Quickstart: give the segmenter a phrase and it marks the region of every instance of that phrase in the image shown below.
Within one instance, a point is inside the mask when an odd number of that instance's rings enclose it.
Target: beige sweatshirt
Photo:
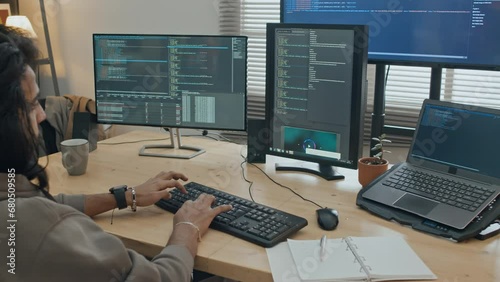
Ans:
[[[15,192],[9,189],[9,179],[7,174],[0,172],[0,281],[10,282],[49,281],[80,282],[78,281],[107,282],[130,281],[136,282],[173,281],[190,281],[194,261],[187,248],[180,246],[168,246],[151,261],[134,251],[126,248],[118,238],[105,232],[90,218],[82,213],[84,206],[84,195],[55,195],[57,203],[47,199],[23,175],[15,175]],[[11,198],[14,193],[15,201]],[[16,216],[11,219],[10,214]]]

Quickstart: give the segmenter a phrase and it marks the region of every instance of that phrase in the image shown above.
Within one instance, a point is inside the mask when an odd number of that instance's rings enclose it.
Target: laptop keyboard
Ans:
[[[177,189],[170,192],[172,196],[169,200],[161,200],[156,203],[157,206],[170,212],[175,213],[182,205],[186,200],[195,200],[202,193],[211,194],[216,197],[216,205],[229,204],[233,206],[233,210],[219,214],[212,222],[210,227],[264,247],[271,247],[284,240],[308,224],[306,219],[270,207],[255,203],[249,200],[194,182],[190,182],[183,186],[188,190],[188,194],[183,194]]]
[[[443,203],[473,212],[477,210],[495,191],[493,188],[484,187],[463,183],[459,181],[446,178],[419,171],[406,167],[402,167],[382,183],[383,185],[411,193]]]

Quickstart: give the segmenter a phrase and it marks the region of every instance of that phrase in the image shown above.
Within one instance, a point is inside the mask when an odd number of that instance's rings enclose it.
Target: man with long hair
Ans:
[[[116,273],[123,274],[123,281],[190,281],[198,245],[198,239],[206,233],[213,218],[222,212],[230,210],[232,206],[226,205],[210,208],[215,199],[212,195],[202,194],[196,201],[187,201],[174,216],[174,227],[166,248],[150,261],[134,251],[126,248],[119,239],[105,232],[90,218],[95,215],[117,208],[117,201],[113,195],[108,193],[89,195],[51,195],[45,170],[38,163],[38,126],[45,118],[45,113],[38,102],[39,90],[33,69],[38,55],[38,50],[35,44],[19,30],[0,25],[0,258],[0,281],[106,281],[117,281]],[[184,174],[176,172],[162,172],[144,183],[129,189],[125,193],[128,206],[132,203],[131,189],[135,191],[137,206],[149,206],[163,198],[168,199],[170,195],[167,188],[176,188],[187,193],[180,181],[188,180]],[[9,221],[9,214],[15,214],[15,222]],[[15,228],[15,233],[10,231]]]

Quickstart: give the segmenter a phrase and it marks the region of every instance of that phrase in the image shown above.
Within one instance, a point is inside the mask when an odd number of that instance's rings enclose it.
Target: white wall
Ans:
[[[218,0],[53,0],[45,0],[45,4],[50,36],[61,94],[72,94],[90,97],[94,97],[94,87],[92,54],[92,33],[159,33],[166,34],[170,33],[185,34],[218,34]],[[28,16],[34,26],[43,54],[47,55],[41,18],[39,0],[21,0],[20,5],[20,14]],[[40,87],[42,96],[54,95],[49,65],[40,67]]]

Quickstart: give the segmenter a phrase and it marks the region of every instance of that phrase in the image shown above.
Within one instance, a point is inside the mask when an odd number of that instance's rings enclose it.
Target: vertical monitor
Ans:
[[[359,24],[368,25],[370,33],[369,46],[369,63],[378,63],[427,66],[432,67],[463,68],[494,70],[500,70],[500,37],[497,30],[500,25],[500,1],[468,0],[444,0],[440,1],[426,0],[415,1],[409,0],[368,0],[346,1],[312,0],[281,0],[281,21],[285,23],[346,24]]]
[[[147,35],[115,34],[93,34],[95,85],[95,95],[97,106],[97,118],[99,123],[184,128],[198,128],[242,131],[246,129],[246,94],[247,38],[242,36],[196,35]]]
[[[363,122],[366,100],[366,77],[368,32],[366,26],[358,25],[271,24],[267,24],[266,119],[269,123],[270,135],[269,154],[304,161],[290,166],[277,165],[277,170],[293,170],[313,172],[327,179],[338,179],[344,177],[336,175],[335,166],[356,169],[358,160],[362,154]]]

